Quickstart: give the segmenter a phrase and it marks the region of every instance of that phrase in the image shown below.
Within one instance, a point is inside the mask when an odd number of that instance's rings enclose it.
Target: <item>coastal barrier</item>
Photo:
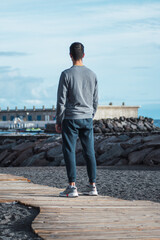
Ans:
[[[135,133],[142,132],[151,132],[160,131],[160,128],[156,127],[154,124],[154,120],[151,118],[149,118],[141,116],[138,118],[132,118],[134,117],[127,118],[123,116],[124,117],[116,118],[116,117],[112,119],[113,118],[108,118],[97,120],[93,120],[94,133],[102,134],[106,134],[108,133],[109,135],[119,133],[131,132],[137,134]],[[45,132],[48,133],[56,133],[55,130],[55,124],[51,123],[47,123],[49,124],[46,124]]]
[[[146,165],[153,166],[160,165],[160,130],[159,132],[149,133],[129,133],[129,132],[113,135],[108,136],[109,133],[105,134],[95,134],[94,140],[95,146],[96,161],[98,166],[125,165]],[[62,151],[62,140],[61,135],[56,135],[51,137],[41,138],[34,136],[27,139],[25,138],[16,138],[4,137],[0,139],[0,167],[13,167],[36,166],[64,166],[65,164]],[[86,164],[84,159],[84,155],[81,144],[78,138],[76,149],[76,163],[78,166],[82,166]]]

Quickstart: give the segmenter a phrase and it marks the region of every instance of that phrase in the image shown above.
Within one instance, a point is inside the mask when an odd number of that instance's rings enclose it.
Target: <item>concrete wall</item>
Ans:
[[[140,106],[116,106],[110,105],[112,106],[108,105],[110,106],[98,106],[98,108],[95,116],[94,119],[99,119],[112,118],[116,117],[118,118],[122,116],[127,117],[132,117],[137,118],[138,116],[138,108],[140,108]]]

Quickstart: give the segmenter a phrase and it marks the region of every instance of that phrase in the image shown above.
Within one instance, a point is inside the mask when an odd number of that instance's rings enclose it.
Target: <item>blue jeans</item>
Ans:
[[[75,155],[77,138],[79,137],[82,145],[84,158],[85,158],[87,166],[87,171],[89,179],[89,183],[90,181],[92,183],[96,181],[96,162],[94,148],[93,124],[93,122],[92,118],[87,119],[64,119],[62,123],[62,133],[63,143],[62,148],[65,162],[66,166],[67,174],[69,182],[75,182],[76,180],[76,162]]]

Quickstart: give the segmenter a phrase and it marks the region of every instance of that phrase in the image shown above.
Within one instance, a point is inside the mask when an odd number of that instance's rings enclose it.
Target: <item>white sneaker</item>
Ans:
[[[83,193],[84,195],[97,196],[98,194],[96,187],[97,186],[92,185],[88,185],[87,184],[86,189]]]
[[[63,192],[60,192],[59,196],[62,197],[78,197],[77,187],[73,186],[71,188],[70,184]]]

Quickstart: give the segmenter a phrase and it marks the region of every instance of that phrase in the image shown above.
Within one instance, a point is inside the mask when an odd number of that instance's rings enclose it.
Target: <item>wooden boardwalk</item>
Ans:
[[[40,213],[33,222],[32,225],[33,230],[41,237],[46,240],[56,239],[63,240],[61,239],[70,240],[90,240],[88,239],[96,240],[103,239],[107,240],[118,239],[124,240],[129,239],[136,239],[140,240],[145,239],[156,240],[160,240],[160,204],[158,203],[147,201],[130,201],[122,200],[105,196],[88,197],[81,194],[78,198],[70,199],[72,198],[61,198],[57,196],[62,189],[53,188],[47,186],[30,183],[27,178],[4,174],[0,174],[0,202],[8,202],[17,201],[27,205],[30,205],[40,207]]]

